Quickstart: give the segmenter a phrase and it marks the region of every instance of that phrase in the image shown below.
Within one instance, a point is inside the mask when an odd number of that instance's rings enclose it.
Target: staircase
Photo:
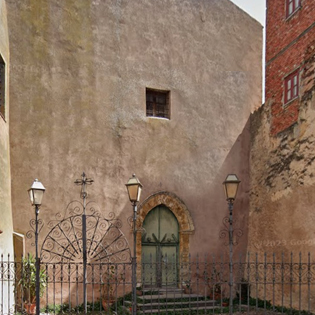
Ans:
[[[184,294],[181,289],[176,288],[164,287],[166,288],[142,289],[142,295],[137,297],[137,313],[142,314],[158,314],[163,313],[170,314],[180,314],[186,311],[197,311],[212,310],[220,307],[215,300],[210,300],[201,295],[195,294]],[[131,301],[125,301],[125,306],[129,308],[131,305]]]

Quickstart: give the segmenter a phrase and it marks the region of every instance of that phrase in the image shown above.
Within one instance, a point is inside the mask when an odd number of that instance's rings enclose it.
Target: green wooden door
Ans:
[[[150,211],[146,217],[143,226],[144,230],[142,238],[142,254],[143,272],[142,276],[143,284],[147,286],[155,286],[159,287],[164,286],[176,286],[177,284],[178,273],[177,266],[179,242],[179,232],[178,221],[172,212],[166,206],[158,206]]]

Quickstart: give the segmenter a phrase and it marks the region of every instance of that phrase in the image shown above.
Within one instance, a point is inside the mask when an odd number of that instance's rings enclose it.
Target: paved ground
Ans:
[[[262,314],[271,315],[277,315],[282,314],[282,313],[270,311],[266,310],[267,311],[260,310],[262,311],[253,311],[245,312],[247,311],[239,312],[235,312],[232,314],[237,315],[242,315],[246,314],[253,315],[264,315]],[[226,315],[228,313],[221,313]]]

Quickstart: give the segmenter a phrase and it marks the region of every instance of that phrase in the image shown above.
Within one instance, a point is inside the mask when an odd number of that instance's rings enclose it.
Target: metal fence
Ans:
[[[142,257],[143,264],[137,264],[137,314],[207,314],[228,312],[228,300],[230,286],[234,295],[233,307],[235,312],[276,312],[292,314],[310,314],[315,313],[315,262],[309,253],[305,258],[301,255],[250,255],[234,258],[233,267],[233,283],[229,283],[229,263],[227,257],[223,256],[218,258],[210,255],[182,257],[164,257],[159,264],[153,257]],[[83,300],[83,282],[86,281],[88,303],[87,308],[88,312],[107,314],[129,314],[132,300],[131,263],[88,263],[86,280],[84,280],[82,263],[60,263],[41,263],[41,302],[41,313],[60,314],[77,314],[84,313]],[[34,300],[34,261],[31,255],[22,259],[14,259],[2,255],[0,263],[0,314],[30,313],[31,304]]]

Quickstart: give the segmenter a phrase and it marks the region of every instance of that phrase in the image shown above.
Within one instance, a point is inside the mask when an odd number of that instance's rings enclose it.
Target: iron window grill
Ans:
[[[285,85],[284,98],[284,102],[285,104],[289,102],[295,98],[298,97],[299,91],[299,69],[288,75],[285,79]]]
[[[149,117],[158,117],[170,119],[170,91],[163,91],[148,89],[146,89],[146,115]]]

